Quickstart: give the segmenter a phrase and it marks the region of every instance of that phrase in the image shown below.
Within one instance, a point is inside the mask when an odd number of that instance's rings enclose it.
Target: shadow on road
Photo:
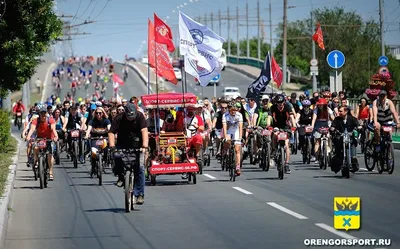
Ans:
[[[245,178],[245,180],[251,180],[249,181],[254,180],[279,180],[279,178],[277,177],[263,177],[261,178]]]
[[[99,209],[85,210],[84,212],[90,213],[97,212],[103,212],[120,213],[125,213],[125,209],[121,208],[110,208],[108,209]],[[135,210],[136,212],[136,209]]]

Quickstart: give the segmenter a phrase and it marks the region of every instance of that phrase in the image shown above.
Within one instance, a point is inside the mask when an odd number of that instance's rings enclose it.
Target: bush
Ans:
[[[7,151],[7,148],[9,144],[11,132],[10,116],[8,112],[1,110],[0,111],[0,152],[4,152]]]

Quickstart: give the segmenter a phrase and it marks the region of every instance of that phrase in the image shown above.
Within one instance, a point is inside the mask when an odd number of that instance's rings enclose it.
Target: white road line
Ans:
[[[250,192],[239,187],[231,187],[234,189],[247,195],[251,195],[254,194]]]
[[[340,237],[347,239],[357,239],[359,238],[350,235],[344,232],[339,231],[332,227],[323,223],[315,223],[315,225],[323,229]]]
[[[274,202],[267,202],[267,204],[275,208],[292,216],[302,220],[308,219],[308,218],[300,214],[290,210]]]
[[[203,174],[203,176],[205,176],[211,179],[215,179],[217,178],[213,176],[208,174]]]

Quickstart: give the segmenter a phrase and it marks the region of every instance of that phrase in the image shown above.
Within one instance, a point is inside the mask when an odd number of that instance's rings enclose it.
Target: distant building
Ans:
[[[396,58],[396,60],[400,60],[400,45],[388,45],[390,52],[390,54]]]

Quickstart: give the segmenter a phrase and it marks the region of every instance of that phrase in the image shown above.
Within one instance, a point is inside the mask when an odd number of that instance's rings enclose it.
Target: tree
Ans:
[[[319,74],[317,78],[322,85],[329,85],[329,75],[332,70],[326,62],[326,57],[330,51],[337,49],[342,51],[346,57],[346,64],[340,69],[343,73],[343,87],[351,96],[363,93],[368,86],[368,83],[372,74],[376,73],[379,67],[377,61],[380,55],[380,34],[379,25],[373,21],[364,21],[361,16],[353,12],[347,12],[342,8],[337,8],[330,9],[318,9],[313,12],[316,22],[321,23],[324,37],[325,51],[319,49],[316,43],[316,56],[318,60]],[[287,58],[288,66],[295,67],[305,73],[309,74],[309,62],[312,57],[312,44],[311,37],[316,24],[309,19],[305,19],[294,22],[288,23]],[[278,62],[282,57],[283,40],[281,39],[276,48],[275,54]],[[400,68],[393,59],[389,68]],[[280,25],[277,30],[280,37],[282,37],[282,26]]]
[[[5,14],[0,21],[0,93],[3,97],[8,90],[14,91],[20,89],[21,85],[28,81],[35,72],[35,68],[39,65],[39,58],[47,51],[54,40],[62,35],[62,22],[55,14],[53,10],[54,0],[13,0],[7,2],[7,9]]]

